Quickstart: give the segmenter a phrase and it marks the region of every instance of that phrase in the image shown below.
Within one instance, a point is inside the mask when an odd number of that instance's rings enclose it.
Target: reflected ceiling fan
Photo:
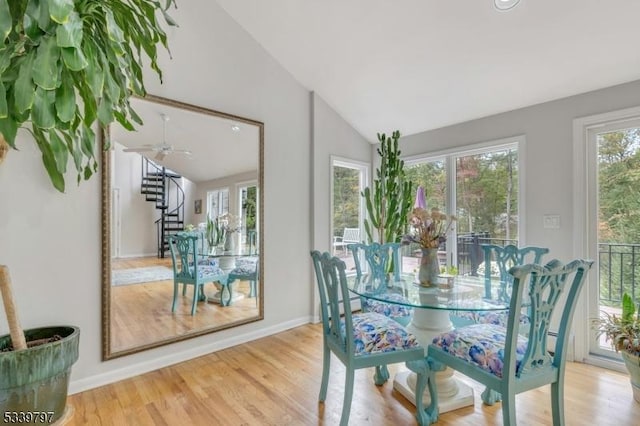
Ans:
[[[154,158],[156,160],[161,161],[168,155],[174,153],[178,153],[188,155],[192,155],[191,151],[184,149],[178,149],[167,143],[166,138],[166,124],[169,120],[168,116],[164,114],[161,114],[163,121],[163,142],[158,144],[146,144],[140,147],[126,148],[122,151],[127,152],[133,152],[140,153],[151,152],[155,152],[156,154]]]

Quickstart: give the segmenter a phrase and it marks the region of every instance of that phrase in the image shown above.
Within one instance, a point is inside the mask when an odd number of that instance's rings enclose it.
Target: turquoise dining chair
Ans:
[[[488,244],[481,244],[484,255],[484,262],[482,266],[484,270],[485,299],[503,302],[509,302],[513,278],[508,272],[511,267],[527,264],[541,264],[543,256],[549,252],[548,248],[529,246],[519,248],[514,245],[501,246]],[[451,314],[451,320],[457,326],[468,325],[474,323],[483,323],[505,325],[508,317],[508,311],[481,311],[477,312],[465,311],[460,311]],[[529,318],[524,311],[518,318],[526,333],[526,326],[529,322]]]
[[[401,269],[400,243],[386,243],[382,244],[376,243],[368,244],[358,243],[347,245],[347,249],[351,252],[355,263],[356,277],[363,277],[363,260],[368,266],[368,279],[373,283],[377,283],[382,296],[386,299],[401,302],[405,300],[402,294],[389,293],[384,292],[386,286],[389,279],[394,279],[398,281],[401,279]],[[395,303],[387,303],[377,300],[361,298],[361,306],[363,311],[380,313],[395,320],[405,326],[410,322],[413,310],[410,306],[405,306]]]
[[[549,253],[549,248],[530,246],[520,248],[511,244],[503,246],[488,244],[481,244],[484,256],[485,298],[489,299],[496,298],[500,301],[509,301],[512,281],[512,277],[508,272],[511,267],[532,263],[533,264],[541,264],[543,256]],[[499,279],[497,283],[492,279],[494,272],[497,272]],[[498,285],[497,292],[493,287],[494,283]],[[491,271],[495,265],[497,271]]]
[[[321,402],[325,401],[327,392],[331,356],[331,352],[346,366],[346,375],[343,406],[340,425],[346,426],[349,421],[355,370],[400,362],[405,362],[410,369],[417,372],[416,394],[421,396],[427,385],[433,390],[434,376],[427,364],[423,348],[419,345],[415,336],[410,333],[400,324],[383,315],[372,312],[352,314],[344,262],[336,257],[331,257],[328,251],[322,254],[318,251],[311,251],[320,299],[323,330],[323,365],[321,385],[319,396]],[[431,424],[421,398],[416,398],[416,417],[420,425]],[[383,385],[389,377],[380,376],[377,368],[373,378],[376,385]]]
[[[223,272],[217,265],[209,263],[206,258],[199,253],[199,245],[198,241],[201,237],[201,234],[194,232],[181,232],[168,237],[169,246],[171,254],[174,278],[174,288],[172,308],[172,313],[176,310],[180,283],[183,287],[182,295],[186,296],[186,287],[191,284],[194,288],[194,293],[191,311],[191,315],[195,315],[197,302],[200,300],[206,300],[203,287],[206,282],[217,282],[222,286],[220,296],[220,302],[221,306],[226,306],[230,304],[231,298],[231,291],[228,281],[228,275]],[[222,300],[226,289],[228,296],[226,301]]]
[[[236,259],[236,267],[229,272],[228,281],[230,285],[236,280],[244,280],[249,282],[249,289],[247,297],[252,298],[256,298],[256,304],[258,303],[257,294],[257,283],[259,279],[259,257],[250,256],[252,257],[240,257]]]
[[[507,326],[492,324],[475,324],[455,329],[436,336],[428,347],[428,358],[431,366],[435,369],[448,366],[487,386],[481,397],[485,404],[490,405],[502,400],[503,425],[516,426],[515,395],[547,384],[551,384],[551,400],[553,424],[557,426],[564,425],[564,375],[570,330],[577,299],[593,261],[575,260],[565,265],[555,259],[543,266],[532,264],[511,267],[508,272],[513,277]],[[560,320],[555,351],[552,356],[547,349],[547,334],[555,308],[559,308]],[[519,333],[519,312],[526,307],[530,321],[527,337]],[[428,418],[432,420],[438,418],[437,403],[430,405]],[[566,293],[566,298],[563,306],[558,306],[562,293]],[[438,398],[437,391],[431,393],[432,402]],[[529,297],[529,303],[525,302],[525,291]]]

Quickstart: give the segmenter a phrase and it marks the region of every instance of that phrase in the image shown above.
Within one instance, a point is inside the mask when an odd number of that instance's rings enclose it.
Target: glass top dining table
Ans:
[[[347,282],[349,290],[356,294],[365,298],[405,306],[435,310],[454,311],[499,311],[508,309],[508,302],[499,301],[497,297],[485,298],[485,277],[459,276],[439,277],[439,286],[424,287],[417,282],[413,274],[402,274],[399,280],[391,276],[385,283],[372,279],[370,275],[365,274],[360,276],[347,276]],[[496,291],[499,287],[498,283],[495,283],[490,287]],[[403,297],[388,298],[392,295],[399,295]]]
[[[424,287],[417,281],[414,274],[402,274],[399,280],[392,276],[382,282],[378,279],[374,279],[369,275],[365,274],[360,276],[352,275],[347,276],[347,283],[350,291],[364,298],[414,308],[407,330],[414,334],[421,345],[426,349],[436,335],[449,331],[454,328],[450,318],[450,313],[488,311],[505,311],[509,308],[508,303],[499,301],[497,294],[499,283],[492,283],[496,293],[486,297],[484,277],[460,276],[438,277],[438,286]],[[440,413],[446,412],[474,404],[473,388],[455,377],[452,370],[448,368],[436,374]],[[394,379],[394,388],[415,405],[415,374],[407,370],[399,370]],[[428,404],[429,395],[425,393],[424,398],[425,404]],[[403,297],[389,297],[396,294]]]

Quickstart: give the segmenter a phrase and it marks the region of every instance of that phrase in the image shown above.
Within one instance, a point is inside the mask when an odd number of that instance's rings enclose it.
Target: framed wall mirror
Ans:
[[[103,276],[102,280],[103,360],[114,358],[263,319],[263,176],[264,126],[261,122],[160,97],[150,95],[131,100],[132,107],[144,122],[131,133],[116,123],[103,133],[103,144],[110,140],[110,148],[102,153],[102,244]],[[175,271],[180,271],[182,263],[179,256],[173,259],[168,243],[171,235],[185,232],[198,237],[198,265],[204,265],[218,273],[216,280],[203,284],[203,294],[198,295],[193,315],[194,286],[174,284]]]

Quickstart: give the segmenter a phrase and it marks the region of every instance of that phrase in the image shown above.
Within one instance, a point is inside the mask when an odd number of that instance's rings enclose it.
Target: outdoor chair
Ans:
[[[425,360],[423,348],[418,344],[415,336],[410,333],[401,325],[385,316],[372,312],[352,314],[344,262],[326,252],[322,254],[318,251],[311,251],[320,298],[323,330],[323,369],[319,399],[322,403],[326,398],[328,385],[331,351],[346,366],[346,375],[344,397],[340,425],[344,426],[348,425],[354,382],[354,370],[362,368],[375,367],[392,363],[405,362],[409,368],[419,373],[415,390],[420,395],[424,392],[430,372]],[[416,414],[419,424],[429,424],[421,397],[416,400]],[[388,379],[388,374],[384,377],[377,368],[374,377],[375,385],[383,385]],[[434,380],[429,380],[430,386]]]
[[[355,264],[356,276],[362,278],[363,276],[363,261],[368,265],[369,274],[368,278],[379,286],[386,286],[388,279],[401,280],[401,268],[400,243],[384,243],[386,244],[372,243],[370,245],[359,243],[357,244],[350,244],[346,247],[352,253]],[[387,303],[380,301],[365,298],[361,298],[361,306],[363,311],[368,312],[375,312],[390,317],[405,326],[409,323],[413,310],[410,306],[404,306],[393,303]],[[385,291],[385,298],[400,301],[404,300],[403,294],[387,294]]]
[[[554,425],[564,425],[564,376],[570,329],[577,299],[593,261],[575,260],[565,266],[556,259],[543,266],[532,264],[512,267],[508,272],[513,278],[508,317],[506,326],[491,324],[476,324],[455,329],[436,336],[428,348],[429,363],[435,370],[448,366],[488,387],[482,394],[482,401],[489,406],[502,399],[503,425],[516,426],[515,395],[551,383],[551,406]],[[561,314],[555,351],[552,356],[547,350],[547,335],[553,314],[563,293],[567,293],[565,304],[559,308]],[[519,333],[519,314],[523,308],[527,309],[530,320],[527,337]],[[429,419],[434,421],[438,418],[437,405],[438,393],[430,389],[432,405],[428,408]],[[530,294],[529,303],[525,305],[525,290]]]
[[[191,284],[194,288],[194,293],[191,311],[191,315],[195,315],[198,300],[206,300],[203,287],[206,282],[217,282],[222,286],[220,304],[223,306],[229,305],[231,298],[231,293],[228,283],[227,274],[214,264],[208,264],[199,252],[200,245],[197,240],[202,236],[198,233],[181,232],[174,235],[170,235],[168,239],[172,260],[174,279],[174,288],[172,308],[172,313],[176,310],[179,288],[179,284],[183,284],[182,296],[186,296],[186,287]],[[228,298],[226,302],[222,302],[225,289],[228,294]]]
[[[360,242],[360,228],[343,228],[343,236],[334,236],[333,246],[334,248],[334,253],[340,247],[346,254],[346,249],[348,244],[356,243]]]

